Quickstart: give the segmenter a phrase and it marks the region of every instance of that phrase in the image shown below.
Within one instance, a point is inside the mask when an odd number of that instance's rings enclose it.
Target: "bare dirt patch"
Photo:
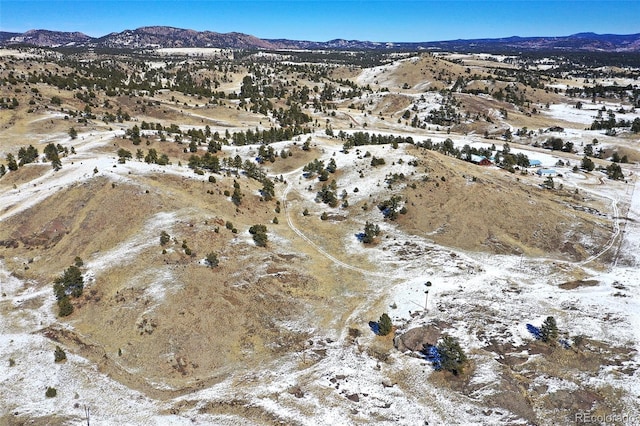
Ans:
[[[559,287],[565,290],[572,290],[581,287],[585,287],[595,286],[599,284],[599,281],[595,280],[573,280],[575,281],[571,281],[564,283],[560,284]]]

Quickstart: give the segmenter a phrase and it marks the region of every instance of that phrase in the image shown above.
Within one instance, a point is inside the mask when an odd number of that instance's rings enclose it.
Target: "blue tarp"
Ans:
[[[542,336],[541,337],[541,332],[539,328],[534,326],[531,324],[526,324],[527,329],[537,340],[541,340]]]
[[[427,361],[431,362],[435,370],[438,371],[442,369],[442,358],[436,346],[429,345],[424,348],[422,352],[427,360]]]
[[[379,334],[380,328],[379,323],[374,321],[370,321],[369,324],[369,326],[374,333],[374,334],[378,335]]]

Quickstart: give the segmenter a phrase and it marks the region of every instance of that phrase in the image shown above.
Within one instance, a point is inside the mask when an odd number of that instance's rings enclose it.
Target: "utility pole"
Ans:
[[[426,313],[428,309],[428,305],[429,289],[432,285],[433,284],[429,281],[428,280],[425,284],[426,288],[427,288],[425,292],[425,305],[424,309],[425,313]]]

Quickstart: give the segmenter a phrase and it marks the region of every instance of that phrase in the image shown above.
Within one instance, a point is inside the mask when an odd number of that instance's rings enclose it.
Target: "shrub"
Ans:
[[[50,387],[48,387],[45,393],[45,396],[48,398],[52,398],[57,396],[57,392],[56,388]]]
[[[160,238],[160,242],[161,246],[163,246],[167,244],[170,240],[170,238],[169,234],[164,231],[161,231]]]
[[[66,359],[66,354],[64,350],[58,346],[56,346],[54,353],[54,359],[56,363],[59,362],[65,361],[67,358]]]
[[[206,256],[205,260],[210,267],[213,268],[218,266],[219,265],[219,261],[216,254],[213,251]]]

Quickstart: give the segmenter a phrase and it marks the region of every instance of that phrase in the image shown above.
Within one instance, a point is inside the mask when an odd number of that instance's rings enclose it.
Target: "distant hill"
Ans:
[[[203,47],[276,50],[281,49],[332,50],[416,50],[481,52],[546,51],[589,52],[640,52],[640,34],[625,35],[582,33],[559,37],[517,37],[426,42],[377,42],[336,39],[324,42],[304,41],[281,39],[261,39],[254,36],[236,32],[228,33],[220,33],[209,31],[199,31],[162,26],[152,26],[112,33],[98,38],[91,37],[79,32],[61,32],[45,30],[32,30],[22,33],[0,32],[0,46],[21,45],[30,45],[44,47],[79,47],[135,49],[152,48]]]
[[[12,33],[0,32],[0,45],[5,46],[15,44],[31,45],[45,47],[53,47],[79,45],[83,45],[91,42],[95,39],[87,35],[79,32],[64,32],[44,30],[30,30],[24,33]]]

